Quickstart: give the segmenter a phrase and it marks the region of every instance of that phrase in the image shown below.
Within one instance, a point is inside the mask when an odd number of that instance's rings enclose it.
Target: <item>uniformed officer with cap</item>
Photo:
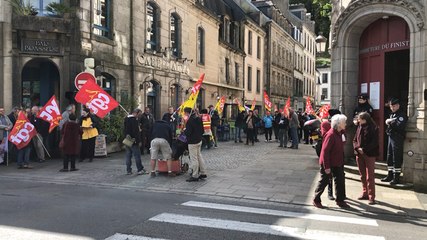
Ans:
[[[389,102],[390,107],[391,111],[390,117],[385,121],[387,128],[386,132],[388,136],[387,161],[388,169],[388,176],[380,180],[383,182],[390,182],[391,186],[399,183],[399,178],[402,170],[401,169],[403,161],[403,144],[405,136],[405,130],[408,118],[404,112],[400,108],[400,103],[398,98],[392,98]]]
[[[358,96],[358,104],[354,112],[353,117],[353,118],[357,116],[358,114],[362,112],[366,112],[372,115],[373,110],[372,106],[368,103],[369,98],[367,94],[362,94]]]

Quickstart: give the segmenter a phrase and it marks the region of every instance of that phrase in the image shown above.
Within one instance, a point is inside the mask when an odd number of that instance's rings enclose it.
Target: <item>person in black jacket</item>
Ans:
[[[156,175],[155,171],[157,160],[160,159],[159,152],[162,152],[163,159],[167,160],[168,176],[174,177],[176,175],[171,171],[172,167],[172,151],[171,147],[172,141],[172,130],[168,121],[162,120],[157,120],[153,125],[151,134],[152,138],[150,146],[151,162],[151,177],[155,177]]]
[[[273,118],[274,118],[273,123],[273,130],[275,137],[276,142],[280,141],[279,140],[279,124],[281,117],[281,113],[277,110],[276,110],[274,115]]]
[[[217,129],[220,124],[220,117],[217,111],[216,110],[212,110],[214,111],[211,111],[211,129],[213,137],[214,142],[214,146],[215,148],[219,147],[217,145],[218,140],[217,139]]]
[[[240,142],[238,143],[243,143],[241,136],[241,132],[245,125],[245,111],[242,111],[238,113],[235,124],[235,136],[234,140],[236,144],[237,142],[238,141]]]
[[[37,136],[35,137],[31,140],[33,144],[35,151],[37,155],[37,161],[41,163],[45,161],[45,150],[43,146],[44,144],[46,148],[46,140],[49,134],[49,128],[50,124],[47,122],[39,118],[37,118],[37,115],[39,111],[39,107],[34,105],[31,109],[31,114],[29,118],[29,120],[34,126],[37,132]]]
[[[205,169],[205,165],[201,153],[201,148],[203,135],[204,131],[202,122],[201,118],[196,115],[192,110],[192,109],[187,107],[184,110],[185,115],[189,117],[188,118],[184,132],[187,138],[190,161],[191,177],[185,181],[189,182],[198,181],[199,179],[203,179],[207,177]]]
[[[125,146],[126,150],[126,164],[127,176],[132,174],[131,162],[132,154],[135,158],[135,163],[137,167],[137,175],[147,174],[141,162],[141,154],[139,146],[141,145],[141,137],[139,129],[139,125],[138,118],[142,111],[138,109],[133,110],[131,115],[127,116],[124,121],[124,136],[128,135],[135,140],[132,147]]]

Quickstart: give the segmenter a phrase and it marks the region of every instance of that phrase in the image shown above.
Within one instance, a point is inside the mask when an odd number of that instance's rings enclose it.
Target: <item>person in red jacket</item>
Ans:
[[[76,115],[72,113],[69,116],[69,120],[62,126],[61,132],[63,140],[63,144],[62,151],[64,155],[63,163],[63,167],[59,172],[77,171],[75,164],[76,159],[80,152],[80,142],[81,136],[83,132],[80,127],[80,126],[76,121]],[[69,162],[71,166],[69,170]]]
[[[320,168],[320,179],[315,190],[315,196],[313,201],[313,205],[318,208],[323,208],[321,201],[321,196],[329,182],[331,173],[335,183],[336,201],[337,205],[342,208],[349,208],[350,206],[344,201],[345,197],[345,180],[343,167],[344,163],[344,144],[345,140],[342,136],[342,131],[345,130],[347,118],[346,115],[338,114],[331,118],[331,129],[324,136],[321,153],[319,160]]]
[[[371,117],[368,112],[363,112],[357,115],[357,120],[358,124],[355,136],[354,135],[353,144],[354,150],[356,154],[356,160],[361,178],[362,185],[363,191],[360,197],[358,197],[358,200],[369,200],[368,204],[372,205],[375,204],[375,162],[376,158],[379,154],[379,134],[377,125]]]

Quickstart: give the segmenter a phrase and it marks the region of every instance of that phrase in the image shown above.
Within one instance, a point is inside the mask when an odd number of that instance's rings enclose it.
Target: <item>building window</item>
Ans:
[[[239,83],[239,64],[237,63],[235,63],[235,79],[237,86]]]
[[[248,31],[248,54],[251,55],[252,55],[252,31]]]
[[[252,91],[252,67],[250,66],[248,66],[247,79],[247,83],[248,91]]]
[[[223,40],[229,43],[230,43],[230,26],[231,24],[228,18],[224,17],[223,26],[223,34],[222,32],[223,36]]]
[[[261,73],[259,69],[257,69],[256,78],[256,93],[260,93],[261,88],[260,90],[261,83],[260,85],[261,78],[260,80],[261,76]]]
[[[51,3],[59,3],[62,1],[60,0],[21,0],[20,2],[23,4],[30,4],[30,6],[33,6],[37,12],[37,15],[42,16],[49,15],[49,13],[46,9],[47,6]]]
[[[170,17],[170,46],[172,49],[172,55],[178,58],[182,57],[181,56],[181,19],[176,13],[172,13]]]
[[[230,62],[228,58],[225,58],[225,78],[227,85],[230,81],[230,70],[229,68]]]
[[[203,28],[201,27],[198,28],[197,37],[197,60],[198,64],[203,65],[205,64],[205,32]]]
[[[261,57],[261,38],[259,37],[257,37],[257,58],[260,59]]]
[[[160,45],[159,40],[159,33],[160,17],[159,8],[153,3],[149,2],[148,4],[147,2],[146,25],[147,23],[146,30],[146,49],[154,51],[159,49]]]
[[[322,88],[321,100],[324,100],[328,98],[328,89],[326,88]]]
[[[323,73],[322,76],[322,83],[328,83],[328,74],[327,73]]]
[[[110,36],[110,0],[95,0],[94,3],[94,34],[105,37],[109,38]]]

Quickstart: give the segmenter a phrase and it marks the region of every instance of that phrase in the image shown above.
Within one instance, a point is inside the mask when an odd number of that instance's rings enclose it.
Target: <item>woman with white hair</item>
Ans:
[[[345,130],[347,118],[344,114],[337,114],[332,117],[331,122],[331,128],[325,135],[323,141],[322,148],[319,160],[320,168],[320,179],[315,190],[315,196],[313,201],[313,205],[318,208],[323,208],[321,201],[321,196],[326,186],[328,185],[331,173],[335,183],[336,201],[337,205],[342,208],[349,208],[350,206],[344,201],[345,197],[345,180],[343,167],[344,163],[344,148],[345,140],[342,133]]]

